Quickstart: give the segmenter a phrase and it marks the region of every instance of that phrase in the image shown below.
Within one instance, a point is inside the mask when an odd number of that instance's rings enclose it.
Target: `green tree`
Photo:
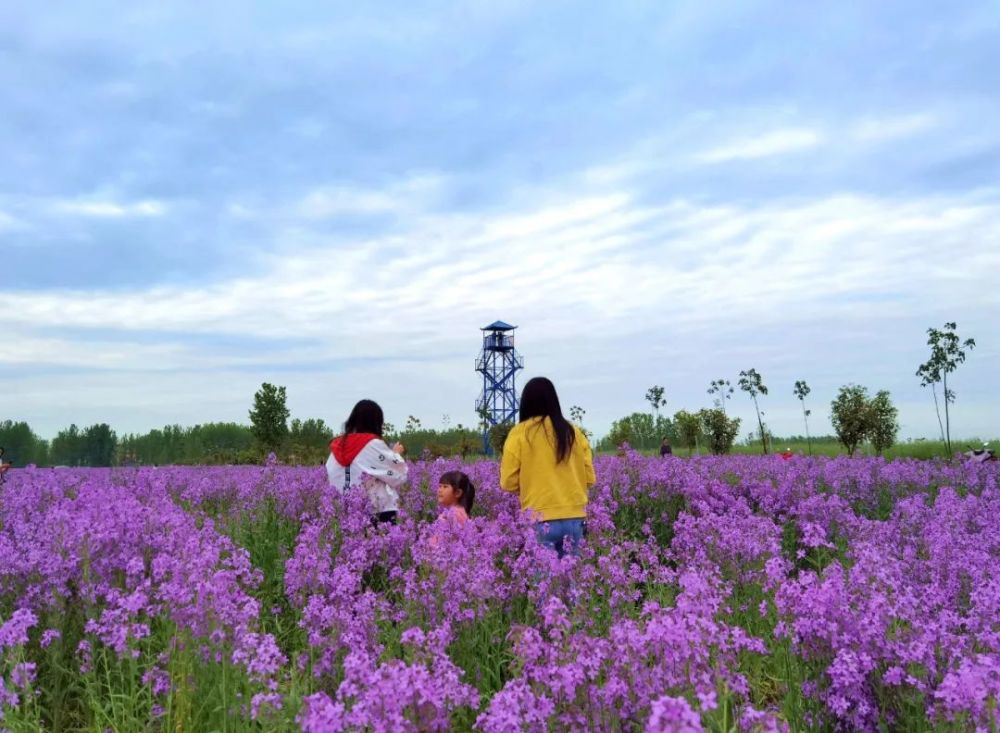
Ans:
[[[469,434],[462,434],[459,438],[456,447],[457,451],[464,461],[470,454],[477,452],[480,448],[480,441]],[[502,453],[502,445],[501,450]]]
[[[763,383],[761,375],[754,369],[740,371],[739,388],[750,396],[754,404],[758,420],[763,453],[766,455],[768,451],[767,431],[763,423],[757,397],[760,395],[766,396],[768,393],[768,388]]]
[[[915,376],[921,377],[921,386],[931,386],[940,427],[941,420],[935,385],[942,383],[945,407],[945,419],[942,434],[949,456],[952,452],[950,436],[950,417],[949,404],[954,403],[956,395],[948,386],[948,378],[966,358],[966,351],[972,350],[976,345],[974,339],[966,339],[963,343],[956,331],[958,325],[954,322],[947,322],[942,329],[929,328],[927,345],[931,347],[931,355],[927,362],[919,366]]]
[[[619,419],[613,422],[609,434],[602,443],[607,447],[618,447],[624,442],[637,449],[649,449],[654,447],[659,443],[662,436],[674,438],[674,427],[670,419],[662,416],[655,418],[650,414],[637,412]]]
[[[664,386],[654,385],[647,390],[645,398],[651,405],[654,411],[655,416],[659,418],[661,407],[666,405],[667,401],[664,396],[665,392]]]
[[[50,448],[50,460],[53,465],[80,466],[86,464],[86,457],[84,440],[76,424],[71,424],[69,428],[59,431],[52,441]]]
[[[48,444],[32,431],[28,423],[21,421],[16,422],[8,419],[0,422],[0,447],[4,447],[6,451],[4,461],[16,467],[23,467],[29,464],[41,465],[47,462]]]
[[[611,429],[608,433],[607,441],[614,447],[618,447],[623,443],[627,443],[632,446],[638,446],[639,442],[639,432],[642,428],[635,425],[632,419],[634,415],[628,415],[611,423]],[[641,415],[645,418],[651,417],[640,413],[635,413],[635,415]]]
[[[295,462],[313,464],[324,460],[329,452],[329,443],[332,437],[332,430],[328,427],[323,419],[308,419],[304,421],[297,418],[291,420],[288,442],[291,456]]]
[[[898,411],[891,401],[889,392],[881,389],[869,402],[867,408],[867,426],[866,435],[876,453],[880,455],[894,444],[899,430]]]
[[[831,419],[834,430],[839,440],[848,451],[849,455],[853,456],[858,445],[863,442],[870,429],[869,402],[867,389],[862,386],[850,384],[840,388],[836,397],[831,404]]]
[[[570,407],[569,412],[571,421],[578,427],[588,439],[588,441],[592,439],[592,432],[583,427],[583,420],[586,414],[586,410],[576,404]]]
[[[811,410],[807,409],[805,405],[805,400],[811,391],[805,380],[797,380],[794,386],[794,394],[800,400],[802,408],[804,420],[809,455],[811,455],[811,440],[808,423],[808,418],[811,414]]]
[[[107,423],[90,425],[82,434],[83,448],[86,465],[93,467],[107,467],[112,465],[114,459],[117,442],[117,436]]]
[[[287,398],[285,386],[276,386],[265,382],[255,394],[253,406],[249,413],[253,434],[261,447],[265,450],[277,452],[282,449],[289,432],[287,423],[290,413],[287,407]]]
[[[702,421],[700,416],[682,409],[674,414],[673,421],[678,438],[681,444],[688,449],[690,455],[698,446],[702,431]]]
[[[250,427],[243,424],[214,422],[198,425],[186,431],[183,441],[183,454],[181,460],[188,463],[226,463],[247,462],[254,446],[254,436]]]
[[[492,424],[492,416],[490,410],[484,405],[477,409],[477,415],[479,418],[479,424],[480,430],[484,433],[486,433]]]
[[[422,424],[420,420],[416,417],[412,415],[409,415],[404,426],[404,432],[414,432],[418,431],[422,429]]]
[[[719,408],[701,410],[698,414],[701,424],[702,433],[706,436],[711,451],[717,455],[727,454],[731,451],[733,444],[738,433],[741,422],[739,418],[728,418],[725,412]]]
[[[710,395],[716,395],[714,402],[715,406],[720,409],[725,413],[726,409],[725,401],[731,398],[734,391],[729,381],[721,378],[711,382],[707,393]]]
[[[491,427],[488,432],[489,443],[495,456],[501,456],[507,438],[514,425],[510,422],[504,422]]]

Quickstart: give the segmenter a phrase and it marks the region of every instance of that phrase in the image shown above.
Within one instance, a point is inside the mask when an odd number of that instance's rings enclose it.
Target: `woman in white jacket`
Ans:
[[[326,464],[329,483],[342,492],[351,487],[359,486],[364,489],[371,504],[377,521],[394,523],[399,507],[399,497],[397,490],[407,478],[408,467],[402,457],[403,446],[398,442],[390,448],[382,438],[384,418],[382,408],[372,400],[364,399],[355,405],[344,425],[344,434],[332,440],[330,444],[331,452]]]

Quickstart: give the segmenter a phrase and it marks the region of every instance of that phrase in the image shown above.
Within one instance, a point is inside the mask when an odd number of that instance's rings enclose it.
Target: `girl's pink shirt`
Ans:
[[[464,524],[469,518],[463,506],[453,506],[443,511],[438,520],[446,520],[450,519],[460,524]]]

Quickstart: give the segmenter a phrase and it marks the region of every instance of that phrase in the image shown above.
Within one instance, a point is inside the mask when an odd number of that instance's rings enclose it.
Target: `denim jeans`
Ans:
[[[580,518],[553,520],[536,523],[536,534],[540,543],[547,547],[556,551],[559,558],[564,557],[567,552],[577,556],[579,549],[579,545],[584,536],[585,528],[585,519]],[[566,544],[568,539],[570,543],[567,548]]]

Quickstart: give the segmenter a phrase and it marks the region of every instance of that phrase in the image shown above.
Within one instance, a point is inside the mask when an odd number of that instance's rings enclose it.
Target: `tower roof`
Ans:
[[[489,325],[482,328],[481,330],[500,331],[508,331],[516,329],[517,327],[506,323],[502,321],[498,320],[493,323]]]

